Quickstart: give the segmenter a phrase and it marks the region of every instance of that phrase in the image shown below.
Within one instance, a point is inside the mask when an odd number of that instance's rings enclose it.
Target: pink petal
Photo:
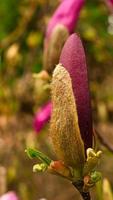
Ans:
[[[109,0],[110,1],[113,5],[113,0]]]
[[[5,194],[0,197],[0,200],[19,200],[15,192],[9,192]]]
[[[49,37],[54,28],[57,24],[61,24],[65,26],[66,26],[70,33],[72,33],[73,32],[78,19],[79,15],[81,9],[84,4],[85,0],[63,0],[55,12],[50,21],[48,25],[47,32],[46,36]]]
[[[81,131],[81,135],[84,141],[85,147],[86,149],[92,146],[92,132],[93,132],[92,128],[92,124],[91,105],[89,91],[88,81],[87,72],[87,68],[85,55],[83,47],[80,39],[76,34],[72,34],[68,39],[64,46],[62,51],[61,53],[60,62],[68,71],[72,80],[72,82],[73,92],[76,100],[78,115],[80,131]]]
[[[113,13],[113,0],[105,0],[105,2],[111,14]]]
[[[33,123],[34,128],[38,134],[44,126],[49,120],[51,115],[51,108],[52,110],[51,102],[48,103],[41,108],[40,110],[36,115],[34,121],[34,125]]]

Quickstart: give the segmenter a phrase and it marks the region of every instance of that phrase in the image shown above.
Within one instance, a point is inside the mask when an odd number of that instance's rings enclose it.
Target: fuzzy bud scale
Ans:
[[[55,152],[58,157],[58,159],[63,161],[66,165],[71,166],[77,169],[82,169],[82,168],[84,164],[84,147],[83,142],[81,138],[80,132],[78,124],[78,119],[75,100],[73,94],[71,80],[69,75],[65,68],[61,65],[59,65],[61,64],[57,65],[54,71],[52,81],[52,98],[53,108],[51,120],[51,134],[53,145]]]

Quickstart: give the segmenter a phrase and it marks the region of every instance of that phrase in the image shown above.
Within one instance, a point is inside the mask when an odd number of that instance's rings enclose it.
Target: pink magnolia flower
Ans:
[[[34,120],[34,125],[33,123],[34,128],[38,134],[44,126],[49,120],[51,115],[51,108],[52,110],[51,102],[49,102],[41,108],[39,112],[37,112],[37,113]]]
[[[60,4],[54,13],[49,22],[47,27],[46,34],[44,42],[44,46],[43,65],[44,69],[46,69],[51,74],[56,64],[58,64],[59,59],[62,48],[70,33],[71,34],[73,32],[77,22],[80,12],[80,11],[83,6],[85,2],[85,0],[62,0]]]
[[[0,200],[19,200],[15,192],[9,192],[5,194],[0,197]]]
[[[56,25],[61,24],[68,28],[69,33],[72,33],[74,31],[75,25],[77,22],[79,15],[81,9],[85,2],[85,0],[63,0],[53,15],[48,25],[46,35],[47,37],[50,36],[53,30]]]
[[[44,59],[44,63],[47,63],[44,65],[47,65],[48,54],[47,52],[49,51],[47,50],[49,47],[49,38],[51,41],[51,38],[50,37],[55,27],[59,24],[64,25],[71,34],[73,32],[78,19],[79,15],[81,9],[84,4],[85,0],[62,0],[59,6],[53,15],[49,23],[47,28],[46,37],[44,43],[44,50],[46,56],[47,53],[46,59]],[[40,112],[37,113],[34,122],[34,127],[36,131],[37,132],[38,132],[42,129],[45,124],[45,123],[49,121],[51,112],[51,108],[50,103],[41,108]],[[53,70],[55,65],[55,64],[59,64],[57,63],[53,63],[52,60],[51,61],[53,66]],[[58,56],[58,61],[59,59],[60,53]],[[54,56],[53,55],[51,59],[54,58]]]
[[[109,0],[110,1],[113,5],[113,0]]]
[[[105,0],[105,2],[111,14],[113,13],[113,0]]]
[[[87,68],[85,55],[81,40],[80,39],[77,35],[78,34],[72,34],[68,39],[65,44],[63,48],[61,53],[60,62],[66,69],[69,73],[72,80],[73,93],[74,93],[76,103],[77,107],[78,117],[78,121],[80,129],[81,135],[85,145],[85,149],[86,149],[92,146],[92,135],[93,131],[92,126],[92,122],[91,105],[89,92]]]

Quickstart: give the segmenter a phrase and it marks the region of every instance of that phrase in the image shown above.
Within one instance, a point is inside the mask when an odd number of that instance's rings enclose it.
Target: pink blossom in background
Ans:
[[[113,0],[104,0],[106,5],[107,5],[108,8],[111,14],[113,14]]]
[[[48,102],[46,105],[42,106],[39,112],[38,111],[35,117],[33,125],[36,132],[39,133],[44,126],[49,120],[51,115],[51,111],[52,107],[51,102]]]
[[[48,39],[51,39],[48,37],[50,37],[53,30],[56,26],[56,25],[61,24],[65,26],[68,30],[70,34],[71,33],[73,32],[79,16],[80,11],[85,2],[85,0],[61,0],[61,2],[57,9],[51,18],[47,28],[45,41],[44,42],[44,48],[47,49],[48,47]],[[41,109],[36,115],[34,121],[34,128],[38,134],[41,130],[48,121],[49,121],[51,113],[51,103],[49,103],[47,104],[41,108]]]
[[[56,25],[61,24],[65,26],[66,26],[69,31],[69,33],[72,33],[73,32],[79,16],[80,11],[85,2],[85,0],[62,0],[61,3],[53,15],[48,25],[47,30],[46,36],[49,37],[51,34],[53,30]]]
[[[9,192],[5,194],[0,197],[0,200],[19,200],[15,192]]]
[[[113,0],[111,0],[110,1],[113,5]]]
[[[107,4],[108,2],[109,7],[110,5],[113,6],[112,3],[113,5],[113,0],[106,0]]]

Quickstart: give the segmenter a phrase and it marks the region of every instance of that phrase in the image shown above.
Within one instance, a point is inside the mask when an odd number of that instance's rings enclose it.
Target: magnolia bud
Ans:
[[[92,135],[93,131],[92,126],[92,121],[91,104],[89,92],[88,79],[87,68],[85,55],[82,43],[80,39],[77,35],[78,34],[72,34],[68,39],[65,44],[62,50],[60,59],[60,63],[62,63],[62,64],[68,72],[72,81],[72,86],[73,92],[75,99],[77,107],[78,119],[80,130],[81,135],[84,142],[85,149],[92,147]]]
[[[84,147],[83,142],[81,138],[80,132],[78,124],[78,119],[75,100],[73,95],[71,79],[68,73],[65,69],[60,63],[59,65],[57,65],[54,71],[52,81],[52,97],[53,109],[51,123],[51,135],[54,148],[55,151],[59,159],[63,161],[65,165],[67,165],[80,170],[80,172],[83,167],[84,163]]]
[[[48,71],[50,73],[52,72],[55,67],[56,64],[58,64],[61,51],[63,46],[69,35],[69,33],[66,27],[60,24],[59,24],[54,28],[53,32],[52,32],[50,37],[45,40],[45,46],[44,50],[43,61],[44,69]]]
[[[74,29],[77,23],[81,8],[82,8],[85,2],[85,0],[71,0],[67,1],[62,1],[61,3],[56,10],[51,18],[47,27],[45,44],[44,55],[44,69],[51,73],[53,70],[55,66],[55,65],[59,63],[59,57],[63,46],[70,33],[74,32]]]
[[[48,168],[48,172],[53,173],[51,174],[56,174],[64,177],[68,179],[72,179],[73,177],[71,171],[72,170],[68,167],[64,165],[62,161],[52,161],[49,167]]]

